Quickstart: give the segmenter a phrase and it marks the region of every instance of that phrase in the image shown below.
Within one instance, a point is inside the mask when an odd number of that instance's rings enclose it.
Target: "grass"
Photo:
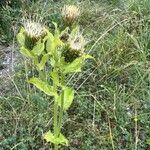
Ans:
[[[85,72],[68,76],[68,84],[73,85],[76,90],[76,94],[73,105],[65,115],[64,119],[63,132],[70,141],[70,146],[61,148],[65,150],[75,150],[79,149],[84,150],[111,150],[109,149],[118,150],[146,150],[150,149],[150,98],[150,55],[149,53],[150,45],[149,0],[133,0],[135,1],[128,0],[124,1],[118,0],[111,1],[107,0],[100,1],[96,0],[91,1],[87,0],[81,2],[76,0],[70,1],[66,0],[62,2],[58,0],[56,2],[48,1],[38,1],[29,5],[24,8],[20,4],[19,8],[10,7],[1,11],[6,15],[3,19],[10,18],[10,22],[14,21],[14,27],[18,26],[21,14],[27,10],[32,13],[35,13],[45,19],[48,25],[51,29],[51,20],[60,21],[60,9],[65,4],[76,4],[80,6],[83,13],[80,19],[81,28],[88,41],[86,52],[95,57],[97,62],[89,61],[87,66],[83,70]],[[4,150],[14,149],[15,150],[19,149],[23,150],[34,149],[48,149],[51,144],[46,144],[41,135],[46,132],[52,126],[52,100],[47,97],[43,98],[43,94],[28,86],[25,80],[33,74],[35,74],[34,69],[30,70],[30,63],[25,58],[20,58],[20,63],[14,68],[15,72],[9,76],[6,76],[0,79],[1,84],[0,87],[1,91],[0,104],[0,146]],[[6,43],[12,42],[12,38],[5,32],[0,39]],[[14,15],[8,12],[16,11],[21,12]],[[15,36],[14,32],[10,31],[11,37]],[[1,39],[5,36],[5,41]],[[18,53],[17,48],[15,53]]]

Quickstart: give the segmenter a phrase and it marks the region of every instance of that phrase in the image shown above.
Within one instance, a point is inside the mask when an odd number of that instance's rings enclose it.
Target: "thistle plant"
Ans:
[[[74,98],[74,91],[73,87],[68,87],[66,84],[66,75],[76,72],[81,72],[81,69],[84,64],[85,60],[92,57],[84,53],[84,47],[86,43],[82,35],[78,26],[71,31],[67,27],[63,32],[58,29],[57,23],[53,23],[55,27],[54,33],[50,32],[48,28],[35,21],[27,20],[23,25],[20,30],[17,36],[18,41],[20,45],[20,51],[22,55],[32,60],[34,66],[39,73],[38,77],[33,77],[26,81],[30,84],[32,84],[48,96],[50,96],[54,99],[53,116],[53,130],[48,132],[44,134],[44,139],[48,142],[54,143],[54,150],[58,150],[60,145],[64,145],[68,146],[69,144],[68,140],[64,136],[61,132],[62,125],[63,119],[63,113],[68,110],[72,103]],[[45,77],[45,73],[47,73],[48,78]],[[45,67],[49,71],[45,72]],[[66,38],[64,38],[64,35],[67,35]],[[69,19],[70,22],[73,19]],[[47,66],[50,65],[50,67]]]

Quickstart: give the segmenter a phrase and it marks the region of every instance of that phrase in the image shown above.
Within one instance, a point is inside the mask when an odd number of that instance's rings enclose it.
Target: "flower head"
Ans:
[[[83,50],[84,52],[84,47],[86,43],[84,38],[81,33],[77,32],[77,33],[73,35],[74,34],[70,35],[68,42],[68,46],[67,44],[63,53],[63,55],[65,59],[66,62],[71,62],[75,60],[75,59],[80,57],[84,54]]]
[[[70,37],[69,41],[70,47],[72,50],[83,51],[84,49],[85,44],[86,46],[86,42],[83,36],[81,35],[83,34],[77,33],[74,37]]]
[[[74,21],[79,17],[80,13],[80,11],[78,7],[74,5],[65,5],[62,10],[62,14],[64,18],[65,21],[69,23],[73,22]]]
[[[38,38],[44,35],[45,33],[44,27],[38,22],[37,22],[30,20],[25,20],[23,23],[24,28],[27,35],[32,38]]]

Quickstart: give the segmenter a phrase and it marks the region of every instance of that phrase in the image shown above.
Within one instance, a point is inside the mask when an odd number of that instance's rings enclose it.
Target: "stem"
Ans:
[[[64,91],[62,88],[61,102],[61,106],[59,112],[58,111],[58,104],[57,102],[58,96],[53,97],[55,98],[54,101],[54,134],[55,138],[58,138],[60,134],[61,130],[62,122],[63,114],[64,100]],[[64,85],[64,76],[62,73],[61,78],[61,84]],[[54,89],[56,92],[57,94],[57,85],[55,85],[54,81],[53,84]],[[54,150],[58,150],[58,144],[54,144]],[[54,70],[56,70],[56,66],[55,65]],[[58,118],[58,112],[59,114],[59,121]]]
[[[58,109],[58,105],[56,101],[56,97],[55,99],[54,102],[54,134],[56,138],[57,136],[57,123]]]
[[[57,121],[58,114],[58,110],[57,97],[55,97],[54,102],[54,125],[53,123],[54,129],[54,135],[56,139],[58,136],[58,119]],[[58,145],[56,144],[54,144],[54,150],[58,150]]]
[[[62,123],[63,116],[64,102],[64,90],[62,89],[61,101],[61,105],[59,115],[59,119],[58,130],[58,134],[60,134]],[[61,74],[61,83],[63,87],[65,83],[65,79],[64,74]]]
[[[58,101],[58,95],[54,97],[54,120],[53,124],[54,130],[54,137],[57,138],[59,137],[59,133],[58,120],[58,104],[57,99]],[[54,90],[57,94],[57,86],[54,82],[53,80],[53,84]],[[58,144],[54,144],[54,150],[58,150]],[[54,70],[56,70],[56,66],[55,65]]]
[[[54,150],[58,150],[58,145],[56,143],[54,146]]]
[[[63,112],[64,100],[64,89],[62,92],[61,101],[61,105],[59,114],[59,118],[58,129],[58,134],[60,134],[62,123],[63,116]]]

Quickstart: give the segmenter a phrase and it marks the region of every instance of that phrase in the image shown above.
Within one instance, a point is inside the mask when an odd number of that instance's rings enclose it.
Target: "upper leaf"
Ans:
[[[25,56],[30,58],[34,58],[36,56],[31,52],[33,51],[30,51],[24,47],[21,47],[20,50],[20,52]]]
[[[58,99],[58,104],[61,108],[62,102],[63,99],[63,110],[65,111],[69,108],[73,101],[74,97],[74,92],[73,88],[67,87],[66,87],[62,90],[65,90],[62,92],[65,92],[61,94]]]
[[[48,36],[47,34],[48,38],[46,44],[46,49],[49,54],[51,54],[51,52],[54,48],[53,49],[54,46],[53,45],[54,35],[53,37],[52,33],[48,32]]]
[[[59,76],[57,72],[58,71],[53,70],[50,74],[52,81],[53,79],[53,84],[54,84],[58,86],[60,85],[59,80]]]
[[[81,57],[77,58],[73,61],[73,62],[65,64],[63,67],[63,70],[65,74],[73,72],[81,72],[81,68],[83,63],[83,58]]]
[[[53,35],[52,33],[48,32],[48,38],[46,44],[46,49],[49,54],[54,54],[58,46],[62,45],[63,44],[61,40],[60,39],[60,33],[57,27],[57,24],[53,22],[53,23],[55,27],[55,34]]]
[[[41,63],[36,64],[38,68],[38,70],[43,70],[45,65],[49,58],[49,55],[47,54],[45,54],[42,58],[40,62]]]
[[[73,62],[69,63],[63,65],[63,70],[65,74],[73,72],[81,72],[81,69],[83,65],[85,59],[94,59],[92,56],[88,55],[84,55],[80,57],[75,59]]]
[[[25,31],[23,27],[19,30],[21,31],[17,34],[17,39],[20,45],[23,46],[25,45],[25,36],[24,31]]]
[[[34,77],[30,79],[29,80],[28,82],[34,85],[39,89],[45,93],[50,96],[56,96],[56,94],[53,89],[52,86],[49,85],[45,82],[44,82],[38,78],[34,78]]]
[[[40,39],[33,48],[32,53],[34,53],[34,54],[39,56],[43,51],[44,49],[44,42]]]

